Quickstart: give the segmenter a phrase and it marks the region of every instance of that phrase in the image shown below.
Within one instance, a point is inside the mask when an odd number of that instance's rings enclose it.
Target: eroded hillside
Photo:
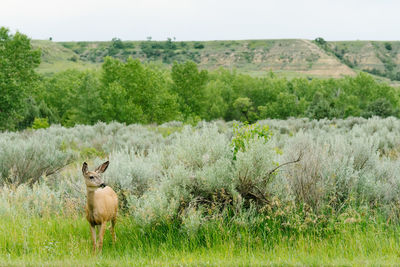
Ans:
[[[42,49],[42,63],[38,71],[43,73],[60,71],[71,68],[77,68],[82,69],[99,67],[105,57],[109,56],[125,60],[130,57],[149,62],[155,62],[167,67],[175,61],[180,62],[191,60],[195,62],[202,68],[213,70],[222,67],[260,76],[271,70],[279,74],[291,77],[297,76],[320,77],[332,77],[336,78],[348,75],[353,76],[359,71],[366,71],[378,76],[389,78],[393,80],[400,80],[400,42],[348,41],[328,42],[324,45],[314,41],[301,39],[264,40],[218,41],[193,42],[166,40],[168,41],[122,41],[117,38],[109,42],[55,42],[34,40],[33,45]]]

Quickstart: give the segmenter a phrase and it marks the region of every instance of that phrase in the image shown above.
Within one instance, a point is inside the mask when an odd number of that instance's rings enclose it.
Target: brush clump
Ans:
[[[202,122],[195,126],[172,122],[162,125],[126,125],[114,122],[109,124],[99,123],[93,126],[77,126],[70,128],[55,126],[45,129],[0,134],[0,184],[0,210],[2,214],[17,212],[32,215],[58,214],[72,216],[82,211],[85,191],[80,172],[81,160],[99,165],[105,157],[110,160],[109,170],[104,174],[104,179],[119,195],[121,213],[130,217],[139,225],[154,225],[162,223],[177,223],[188,233],[194,234],[206,223],[225,217],[239,224],[251,224],[262,218],[281,227],[301,229],[317,225],[326,227],[327,222],[358,223],[378,214],[390,221],[397,221],[399,217],[400,189],[400,166],[398,158],[400,150],[400,120],[391,117],[384,119],[374,117],[369,119],[356,118],[327,120],[291,119],[287,120],[266,120],[254,125],[244,125],[219,121],[209,123]]]

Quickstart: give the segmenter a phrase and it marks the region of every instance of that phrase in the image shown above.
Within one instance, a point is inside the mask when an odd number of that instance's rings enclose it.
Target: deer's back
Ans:
[[[118,206],[118,198],[116,194],[111,187],[107,186],[102,189],[98,189],[94,192],[93,203],[87,203],[86,208],[86,216],[88,221],[93,225],[98,225],[103,222],[111,220],[116,218],[117,214]]]

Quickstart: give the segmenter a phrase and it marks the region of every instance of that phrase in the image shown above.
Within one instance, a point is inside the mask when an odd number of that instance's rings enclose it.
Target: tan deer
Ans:
[[[100,175],[105,172],[110,162],[108,161],[97,167],[94,171],[88,171],[88,166],[86,162],[83,163],[82,170],[86,185],[87,191],[86,218],[90,224],[91,236],[93,244],[93,252],[96,253],[96,225],[100,225],[98,250],[102,252],[103,240],[107,222],[111,220],[111,232],[113,244],[115,244],[116,237],[114,229],[116,221],[118,206],[118,198],[114,190],[103,182]]]

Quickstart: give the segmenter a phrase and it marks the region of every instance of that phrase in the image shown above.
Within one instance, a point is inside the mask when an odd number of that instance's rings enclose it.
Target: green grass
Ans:
[[[149,266],[259,266],[272,265],[276,266],[297,265],[317,266],[322,265],[356,266],[375,265],[395,265],[400,261],[399,226],[387,226],[383,223],[355,224],[343,224],[335,231],[325,234],[318,232],[292,233],[274,229],[268,233],[260,227],[243,226],[216,221],[204,225],[199,232],[188,235],[175,224],[171,223],[141,227],[128,217],[120,218],[116,228],[117,244],[113,247],[109,232],[106,233],[102,255],[92,255],[88,224],[82,216],[70,217],[57,216],[48,218],[1,215],[0,220],[0,265],[27,266],[47,265],[52,266]]]
[[[70,49],[66,48],[59,43],[50,41],[42,40],[33,40],[32,44],[35,49],[40,48],[42,53],[41,63],[38,69],[38,72],[43,74],[46,73],[55,73],[63,71],[70,69],[76,69],[80,70],[93,69],[99,68],[101,64],[95,64],[91,62],[86,62],[79,60],[79,56],[75,52]],[[75,56],[77,58],[76,62],[72,61],[71,58]]]
[[[48,74],[60,72],[65,71],[71,69],[83,70],[87,70],[100,69],[100,64],[96,64],[85,62],[80,62],[82,61],[77,62],[67,61],[55,61],[54,63],[50,63],[42,62],[38,70],[38,73],[44,74]]]

